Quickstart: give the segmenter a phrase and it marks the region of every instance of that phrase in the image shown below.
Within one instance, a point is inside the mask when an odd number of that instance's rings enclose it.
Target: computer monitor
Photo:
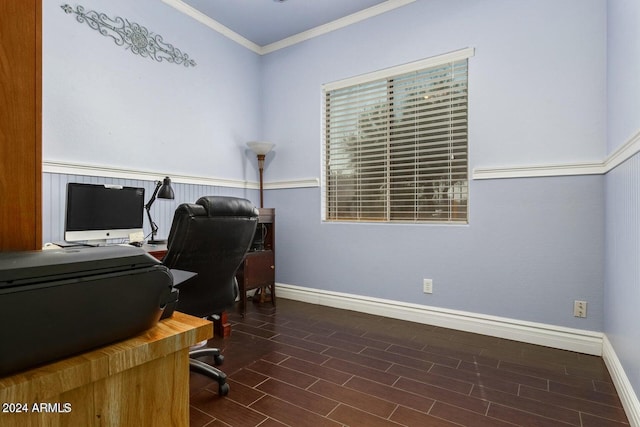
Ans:
[[[65,232],[64,241],[73,242],[85,241],[90,244],[101,245],[112,239],[124,239],[129,240],[132,234],[143,235],[144,188],[129,187],[116,185],[68,183],[67,190]]]

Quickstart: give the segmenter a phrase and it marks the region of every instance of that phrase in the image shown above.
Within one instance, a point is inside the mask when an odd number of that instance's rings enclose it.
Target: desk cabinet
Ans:
[[[210,322],[175,311],[172,317],[162,320],[154,327],[132,338],[0,379],[0,402],[4,405],[0,414],[0,424],[4,427],[41,427],[86,426],[90,427],[153,426],[189,427],[189,346],[213,336],[212,326]]]
[[[259,208],[259,218],[255,236],[252,246],[238,270],[236,277],[238,282],[241,299],[241,304],[242,314],[244,315],[246,311],[246,292],[253,289],[258,289],[258,294],[261,302],[270,300],[275,306],[275,209],[271,208]]]

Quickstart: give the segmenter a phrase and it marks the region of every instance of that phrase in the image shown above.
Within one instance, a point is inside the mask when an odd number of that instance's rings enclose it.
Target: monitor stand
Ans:
[[[53,242],[53,244],[62,248],[80,247],[93,246],[100,246],[106,244],[106,240],[103,241],[99,241],[95,244],[91,243],[75,242],[71,241],[66,241],[62,240],[64,241],[59,241]]]

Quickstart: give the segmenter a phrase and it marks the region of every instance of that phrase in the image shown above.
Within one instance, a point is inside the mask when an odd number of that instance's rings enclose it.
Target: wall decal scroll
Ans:
[[[183,65],[187,67],[196,65],[195,61],[189,58],[188,54],[184,53],[170,44],[164,42],[162,36],[152,33],[144,27],[120,17],[110,18],[105,14],[92,11],[87,11],[81,6],[76,6],[75,10],[67,4],[60,6],[66,14],[75,13],[77,22],[84,23],[104,36],[111,37],[117,45],[124,46],[134,54],[150,58],[158,62],[168,62]]]

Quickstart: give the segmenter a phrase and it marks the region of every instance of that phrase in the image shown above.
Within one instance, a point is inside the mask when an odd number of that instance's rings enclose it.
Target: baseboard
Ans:
[[[603,341],[603,359],[611,376],[623,406],[631,427],[640,427],[640,402],[631,384],[613,347],[605,335]]]
[[[276,283],[277,297],[371,314],[492,336],[588,354],[602,356],[618,393],[631,427],[640,427],[640,402],[610,342],[603,333],[568,328],[545,324],[460,311],[350,294]]]
[[[447,309],[403,302],[329,291],[286,284],[276,283],[277,297],[377,315],[470,332],[583,353],[602,356],[603,333],[562,327],[558,326]]]

